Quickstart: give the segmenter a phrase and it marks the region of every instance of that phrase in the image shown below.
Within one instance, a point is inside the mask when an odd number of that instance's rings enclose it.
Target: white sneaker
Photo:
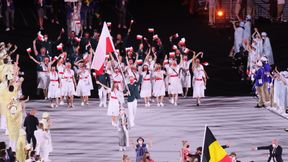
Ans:
[[[108,107],[107,106],[107,104],[104,104],[104,108]]]
[[[122,146],[121,148],[120,146],[119,151],[122,152],[123,150]]]
[[[159,103],[161,104],[159,105],[163,107],[165,105],[163,103]]]
[[[86,105],[89,105],[89,102],[87,100]]]
[[[51,108],[54,108],[54,104],[51,104]]]
[[[84,106],[84,102],[81,102],[81,106]]]
[[[58,105],[64,105],[64,101],[60,101],[60,104]]]
[[[177,106],[178,105],[175,101],[174,105]]]
[[[160,107],[160,103],[157,103],[157,107]]]
[[[172,105],[173,104],[175,103],[173,97],[171,100]]]
[[[45,100],[48,100],[48,97],[45,97]]]
[[[150,103],[148,101],[147,106],[150,107]]]
[[[103,104],[102,101],[99,105],[99,107],[102,107]]]
[[[148,104],[145,104],[145,107],[148,107]]]
[[[6,28],[5,31],[10,31],[10,28]]]

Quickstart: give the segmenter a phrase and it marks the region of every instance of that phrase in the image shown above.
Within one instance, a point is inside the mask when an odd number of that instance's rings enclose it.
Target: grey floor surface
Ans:
[[[229,144],[232,146],[226,150],[228,153],[235,151],[242,162],[248,162],[253,160],[256,162],[263,162],[267,160],[267,156],[268,151],[252,151],[252,147],[270,144],[273,138],[278,138],[283,149],[283,157],[284,161],[288,161],[288,133],[282,129],[288,128],[288,121],[280,116],[265,109],[255,109],[255,99],[251,97],[208,97],[203,100],[203,104],[199,107],[195,107],[195,102],[192,98],[180,99],[180,104],[176,107],[167,102],[165,107],[156,107],[154,103],[150,108],[145,108],[142,100],[140,101],[136,118],[136,126],[130,130],[130,140],[136,143],[137,137],[141,136],[145,138],[147,142],[152,140],[151,157],[157,162],[179,162],[179,152],[182,140],[188,140],[191,147],[191,152],[194,152],[197,147],[202,145],[204,129],[205,124],[207,124],[221,144]],[[88,107],[81,107],[78,100],[76,106],[73,110],[69,110],[65,107],[60,107],[56,109],[50,109],[50,105],[47,101],[33,100],[26,104],[28,111],[32,106],[39,110],[37,116],[40,117],[42,112],[46,111],[50,112],[52,120],[52,137],[54,150],[50,157],[53,162],[120,162],[123,152],[118,152],[118,133],[116,129],[111,126],[111,121],[110,117],[106,116],[106,108],[98,108],[99,100],[92,100]],[[131,146],[126,152],[130,157],[131,161],[135,162],[135,152]],[[0,136],[0,140],[7,140],[7,137],[1,131]]]

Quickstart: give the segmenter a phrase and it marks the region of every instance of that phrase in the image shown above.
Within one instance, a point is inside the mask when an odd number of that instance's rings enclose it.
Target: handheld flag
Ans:
[[[201,162],[232,162],[232,160],[216,139],[210,129],[206,126],[205,131],[203,148]]]

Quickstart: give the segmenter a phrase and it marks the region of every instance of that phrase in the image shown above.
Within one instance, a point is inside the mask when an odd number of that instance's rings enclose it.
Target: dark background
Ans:
[[[210,28],[207,24],[208,19],[206,15],[189,15],[186,6],[182,6],[179,0],[129,0],[129,16],[128,20],[133,19],[135,22],[132,31],[129,44],[133,45],[136,50],[138,42],[135,42],[135,35],[140,34],[150,39],[153,37],[147,32],[147,28],[151,27],[155,28],[156,32],[163,41],[167,53],[169,52],[168,45],[168,37],[178,32],[181,38],[185,36],[188,48],[198,51],[204,51],[204,56],[203,60],[211,64],[206,68],[209,78],[206,93],[209,96],[238,96],[251,94],[251,86],[249,82],[241,81],[239,75],[231,66],[232,59],[227,57],[233,44],[233,38],[234,32],[232,28]],[[37,35],[38,29],[36,21],[36,15],[35,2],[31,0],[15,0],[16,7],[15,20],[16,26],[16,31],[4,32],[5,28],[2,21],[0,23],[0,41],[11,42],[15,44],[19,47],[18,53],[20,54],[20,64],[21,70],[25,72],[25,80],[23,84],[23,93],[36,99],[36,86],[37,88],[35,65],[28,57],[26,50],[28,47],[32,47],[32,41]],[[272,24],[264,20],[259,20],[254,24],[261,31],[266,31],[270,37],[276,64],[281,69],[285,69],[288,62],[288,24]],[[119,32],[116,30],[117,18],[113,0],[105,0],[102,8],[103,16],[103,20],[112,22],[112,36]],[[55,40],[64,25],[59,25],[51,24],[45,21],[45,30],[49,35],[50,39]],[[64,24],[64,13],[59,24]],[[63,5],[63,1],[59,1],[60,6]],[[96,95],[98,91],[91,92]]]

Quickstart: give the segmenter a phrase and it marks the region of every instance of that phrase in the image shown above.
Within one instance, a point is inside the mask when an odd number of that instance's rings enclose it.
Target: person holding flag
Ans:
[[[203,150],[201,160],[201,162],[232,162],[232,160],[226,152],[225,150],[216,139],[211,131],[207,125],[205,128],[205,130],[203,142]]]

